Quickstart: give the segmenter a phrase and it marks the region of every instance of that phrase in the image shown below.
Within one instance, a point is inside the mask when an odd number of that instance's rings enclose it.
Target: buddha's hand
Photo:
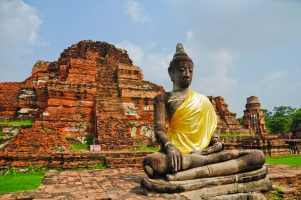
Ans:
[[[168,166],[169,170],[173,173],[180,171],[182,168],[182,153],[172,144],[170,145],[168,145],[166,149],[167,159]]]
[[[206,150],[194,150],[189,153],[191,154],[205,155],[207,155],[211,154],[211,152],[205,149]]]
[[[210,154],[219,152],[223,150],[223,144],[220,142],[215,142],[213,145],[202,150],[194,150],[190,153],[193,154],[204,155],[208,155]]]

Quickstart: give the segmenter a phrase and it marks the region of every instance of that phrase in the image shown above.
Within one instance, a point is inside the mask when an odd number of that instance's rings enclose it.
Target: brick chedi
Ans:
[[[246,110],[244,112],[244,123],[246,127],[247,128],[253,131],[257,134],[261,135],[265,133],[266,133],[266,124],[263,111],[259,102],[258,97],[254,96],[250,96],[252,97],[247,98]]]
[[[75,138],[79,140],[83,138],[92,138],[98,140],[103,150],[121,149],[148,140],[147,136],[152,135],[153,109],[153,98],[164,88],[143,80],[141,69],[133,65],[126,51],[105,42],[94,42],[89,40],[80,42],[70,47],[63,52],[58,60],[53,62],[38,61],[33,67],[31,76],[21,83],[0,83],[0,119],[33,119],[34,122],[31,129],[23,130],[9,143],[1,150],[7,153],[12,152],[23,152],[40,153],[52,151],[67,150],[71,147],[66,139]]]
[[[250,130],[248,129],[243,128],[236,119],[236,113],[230,112],[228,108],[228,104],[225,102],[224,98],[220,96],[216,97],[212,96],[210,96],[208,97],[212,104],[215,110],[218,117],[218,125],[216,131],[218,133],[250,133]]]

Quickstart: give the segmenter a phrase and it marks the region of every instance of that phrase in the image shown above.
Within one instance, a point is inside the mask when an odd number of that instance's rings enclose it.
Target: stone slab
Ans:
[[[263,195],[259,195],[253,196],[253,192],[257,193],[266,192],[271,189],[271,183],[268,178],[258,180],[245,183],[235,183],[223,185],[219,185],[207,188],[204,188],[196,190],[170,194],[164,193],[157,193],[144,189],[144,193],[149,197],[156,198],[168,198],[181,199],[200,200],[217,198],[218,199],[248,199],[248,197],[258,197],[257,199],[265,199]]]

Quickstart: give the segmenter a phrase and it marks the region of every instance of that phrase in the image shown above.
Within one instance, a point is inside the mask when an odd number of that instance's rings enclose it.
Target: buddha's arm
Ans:
[[[203,150],[198,150],[191,152],[193,153],[203,155],[208,155],[214,153],[219,152],[223,150],[223,145],[219,137],[215,134],[213,134],[212,138],[208,147]]]
[[[220,139],[217,135],[213,134],[211,141],[208,147],[203,150],[202,153],[203,155],[207,155],[209,154],[218,152],[223,150],[223,145]]]
[[[166,124],[165,117],[166,113],[165,109],[164,98],[162,94],[158,95],[157,95],[154,100],[154,131],[157,142],[161,145],[161,149],[165,151],[164,147],[167,142],[169,142],[169,140],[165,133],[166,131]]]
[[[155,136],[157,141],[160,145],[163,151],[167,156],[168,167],[171,172],[176,172],[181,170],[182,166],[182,155],[180,151],[172,144],[166,134],[166,120],[165,99],[164,94],[160,94],[155,97],[154,106],[154,128]]]

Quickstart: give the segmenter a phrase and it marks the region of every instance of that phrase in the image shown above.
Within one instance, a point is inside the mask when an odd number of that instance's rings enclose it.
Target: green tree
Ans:
[[[241,126],[242,125],[244,128],[245,124],[244,126],[244,121],[243,117],[239,117],[238,119],[237,117],[237,120]]]
[[[273,115],[273,112],[270,111],[266,109],[262,109],[264,114],[265,120],[267,121],[271,119],[272,119]]]
[[[277,133],[286,132],[290,131],[292,122],[292,118],[293,114],[296,110],[297,109],[290,106],[275,106],[272,112],[268,110],[265,109],[263,110],[266,121],[266,127],[268,131],[268,132]]]
[[[280,107],[275,106],[273,110],[274,114],[273,112],[273,118],[274,118],[277,117],[275,118],[280,117],[291,118],[292,115],[297,109],[290,106],[278,106]]]
[[[287,118],[283,117],[275,117],[271,119],[270,119],[267,124],[267,125],[272,133],[279,133],[288,132],[290,130],[291,120]]]
[[[292,116],[292,121],[290,129],[293,131],[300,130],[301,130],[301,108],[299,108]]]

